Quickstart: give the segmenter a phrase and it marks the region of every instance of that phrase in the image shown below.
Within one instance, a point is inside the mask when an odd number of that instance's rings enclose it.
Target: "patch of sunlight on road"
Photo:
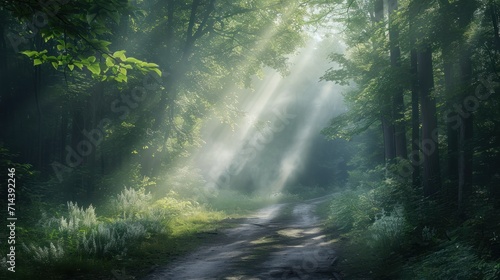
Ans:
[[[326,238],[326,235],[320,235],[316,237],[311,238],[313,239],[311,240],[320,240]]]
[[[256,240],[251,241],[250,243],[253,244],[264,244],[268,243],[275,242],[274,238],[265,237],[261,237],[263,238],[260,238]]]
[[[300,229],[296,229],[290,228],[288,229],[284,229],[277,231],[277,233],[283,236],[295,238],[299,238],[304,236],[304,230]]]
[[[259,218],[257,219],[263,220],[263,222],[268,221],[274,218],[279,212],[281,208],[284,204],[274,204],[276,205],[269,206],[264,208],[260,210],[255,214],[249,217],[255,218]]]
[[[316,234],[322,231],[321,230],[319,227],[315,227],[317,228],[313,228],[303,232],[306,234]]]

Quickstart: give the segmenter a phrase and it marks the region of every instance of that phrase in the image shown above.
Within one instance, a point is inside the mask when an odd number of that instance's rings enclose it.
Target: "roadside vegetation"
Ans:
[[[459,217],[453,209],[453,204],[438,198],[419,198],[418,194],[420,190],[411,188],[410,184],[393,180],[377,178],[376,174],[384,174],[380,168],[371,172],[353,174],[346,189],[337,193],[327,206],[323,206],[321,213],[326,218],[325,227],[334,241],[339,258],[336,269],[344,274],[346,279],[498,279],[500,275],[500,239],[498,235],[500,228],[500,220],[494,210],[494,202],[478,189],[473,195],[473,203],[468,209],[470,214],[465,218]]]
[[[300,196],[284,193],[277,193],[269,195],[247,195],[228,190],[223,192],[205,192],[200,182],[196,191],[172,187],[160,194],[151,192],[153,184],[149,183],[138,188],[124,187],[120,193],[107,199],[98,205],[80,205],[69,200],[64,206],[38,202],[23,206],[23,217],[17,228],[17,270],[12,279],[107,279],[114,277],[118,279],[132,279],[146,275],[154,269],[166,265],[172,260],[217,237],[220,229],[234,226],[237,219],[265,206],[281,202],[298,201]],[[1,266],[5,266],[5,258]]]

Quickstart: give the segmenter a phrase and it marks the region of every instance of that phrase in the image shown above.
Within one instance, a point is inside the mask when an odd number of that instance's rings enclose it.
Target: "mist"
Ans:
[[[0,171],[0,214],[6,224],[0,232],[0,279],[226,279],[500,279],[500,174],[500,95],[496,94],[500,86],[500,0],[419,1],[415,0],[313,1],[291,0],[85,0],[0,1]]]
[[[343,87],[319,81],[322,74],[330,67],[324,58],[324,51],[317,49],[319,45],[325,46],[326,42],[311,40],[306,46],[298,51],[297,55],[290,58],[289,75],[284,76],[276,71],[266,69],[263,79],[256,77],[252,78],[252,90],[241,90],[236,109],[242,116],[229,124],[221,123],[215,116],[204,123],[202,138],[205,143],[193,160],[202,171],[207,181],[207,188],[231,188],[248,193],[261,193],[270,194],[285,191],[286,187],[299,184],[306,177],[311,153],[327,147],[321,140],[325,137],[320,133],[330,119],[345,110],[342,100]],[[326,172],[335,173],[334,167]],[[334,161],[334,158],[326,158],[325,161]],[[323,143],[319,145],[313,147],[313,143]],[[329,46],[335,46],[334,42]]]

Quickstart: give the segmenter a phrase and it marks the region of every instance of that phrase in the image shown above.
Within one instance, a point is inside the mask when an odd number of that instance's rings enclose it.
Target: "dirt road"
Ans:
[[[206,279],[240,280],[289,279],[338,279],[333,276],[331,264],[336,257],[335,252],[327,241],[319,226],[319,220],[314,213],[315,207],[327,198],[320,198],[293,204],[279,204],[264,208],[253,216],[239,222],[236,227],[219,232],[215,241],[176,261],[165,267],[157,269],[144,279],[146,280],[175,279],[183,280]]]

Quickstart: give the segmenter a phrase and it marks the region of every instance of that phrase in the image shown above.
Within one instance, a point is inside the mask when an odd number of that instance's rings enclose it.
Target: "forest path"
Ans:
[[[318,204],[331,197],[327,196],[298,203],[277,204],[262,209],[255,214],[245,219],[239,220],[236,227],[219,232],[216,240],[177,260],[165,267],[156,270],[144,280],[174,279],[185,280],[205,279],[242,280],[287,279],[336,279],[333,274],[331,265],[336,256],[331,244],[326,239],[320,228],[320,221],[314,212]]]

